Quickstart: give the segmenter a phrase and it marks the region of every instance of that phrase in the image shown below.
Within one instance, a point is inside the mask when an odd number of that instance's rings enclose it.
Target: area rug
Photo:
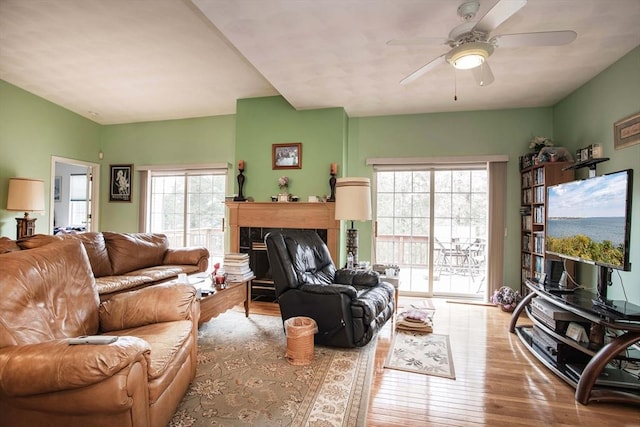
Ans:
[[[444,335],[405,331],[397,330],[394,335],[392,347],[385,362],[385,368],[400,370],[448,378],[455,379],[455,375],[448,335]]]
[[[375,340],[361,349],[337,349],[315,346],[313,363],[305,366],[294,366],[285,361],[286,339],[280,317],[251,314],[247,319],[243,313],[230,311],[200,326],[199,332],[198,365],[196,377],[169,425],[175,427],[202,426],[332,426],[357,427],[365,425],[375,357]]]

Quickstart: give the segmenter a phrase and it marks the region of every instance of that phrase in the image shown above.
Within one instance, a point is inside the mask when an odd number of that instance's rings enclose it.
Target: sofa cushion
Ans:
[[[94,277],[99,277],[108,276],[113,274],[110,261],[105,242],[104,237],[102,233],[94,232],[87,232],[85,233],[61,235],[63,239],[77,239],[81,241],[85,248],[93,271]]]
[[[0,324],[0,346],[31,344],[49,340],[84,335],[95,335],[98,329],[98,311],[99,299],[86,251],[80,242],[76,240],[55,242],[32,250],[7,253],[0,256],[0,311],[3,315]]]
[[[152,281],[156,282],[177,277],[177,275],[181,273],[190,274],[200,271],[196,265],[159,265],[129,272],[128,275],[133,276],[143,276],[151,278]]]
[[[17,241],[18,246],[22,249],[32,249],[44,246],[62,240],[62,236],[57,236],[42,234],[37,234]]]
[[[100,319],[100,326],[102,331],[110,331],[126,329],[157,323],[190,319],[193,315],[192,310],[196,294],[194,286],[174,283],[166,283],[116,295],[101,304],[99,311]]]
[[[151,266],[162,265],[165,253],[169,246],[168,238],[163,234],[149,233],[126,233],[104,232],[103,233],[106,244],[114,275],[120,275],[128,273],[132,271]]]
[[[7,237],[0,237],[0,254],[1,254],[12,252],[19,251],[21,250],[16,241],[11,239]]]
[[[100,277],[95,279],[98,292],[101,295],[133,289],[147,284],[151,284],[153,281],[150,277],[139,275],[135,276],[129,275],[125,275],[121,276],[108,276]]]
[[[128,336],[134,336],[142,339],[148,343],[151,350],[148,370],[149,386],[149,399],[151,403],[155,402],[168,385],[175,377],[177,371],[187,359],[191,351],[191,346],[196,345],[195,341],[187,345],[187,341],[193,339],[193,322],[188,320],[152,324],[124,330],[109,332],[109,335]]]

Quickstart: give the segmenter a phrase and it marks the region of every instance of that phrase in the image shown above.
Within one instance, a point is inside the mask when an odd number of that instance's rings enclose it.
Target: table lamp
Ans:
[[[354,226],[354,221],[358,221],[371,220],[371,188],[369,178],[351,177],[338,178],[336,182],[336,191],[335,220],[351,220],[351,225],[347,232],[347,254],[351,253],[353,257],[354,266],[358,265],[358,231]]]
[[[23,218],[16,218],[17,224],[17,239],[19,239],[33,235],[35,232],[35,224],[36,218],[29,217],[29,212],[43,212],[45,208],[44,203],[44,180],[21,178],[10,178],[8,191],[7,208],[8,211],[21,211],[25,213]]]

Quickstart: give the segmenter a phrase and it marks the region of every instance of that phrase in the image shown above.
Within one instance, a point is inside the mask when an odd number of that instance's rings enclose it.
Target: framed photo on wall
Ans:
[[[272,144],[272,170],[281,169],[302,169],[302,148],[301,143],[289,143],[285,144]]]
[[[640,143],[640,112],[628,117],[614,123],[614,148],[619,149]]]
[[[110,191],[109,202],[131,202],[133,179],[133,165],[129,164],[130,165],[110,165]]]

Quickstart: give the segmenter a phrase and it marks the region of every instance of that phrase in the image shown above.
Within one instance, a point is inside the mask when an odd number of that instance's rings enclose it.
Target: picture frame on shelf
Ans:
[[[614,123],[614,147],[616,150],[628,147],[640,143],[640,112],[620,120]]]
[[[133,167],[132,163],[127,165],[110,165],[110,189],[109,202],[132,202],[133,171]]]
[[[298,142],[296,143],[292,143],[272,144],[272,170],[283,169],[302,169],[302,144]]]

